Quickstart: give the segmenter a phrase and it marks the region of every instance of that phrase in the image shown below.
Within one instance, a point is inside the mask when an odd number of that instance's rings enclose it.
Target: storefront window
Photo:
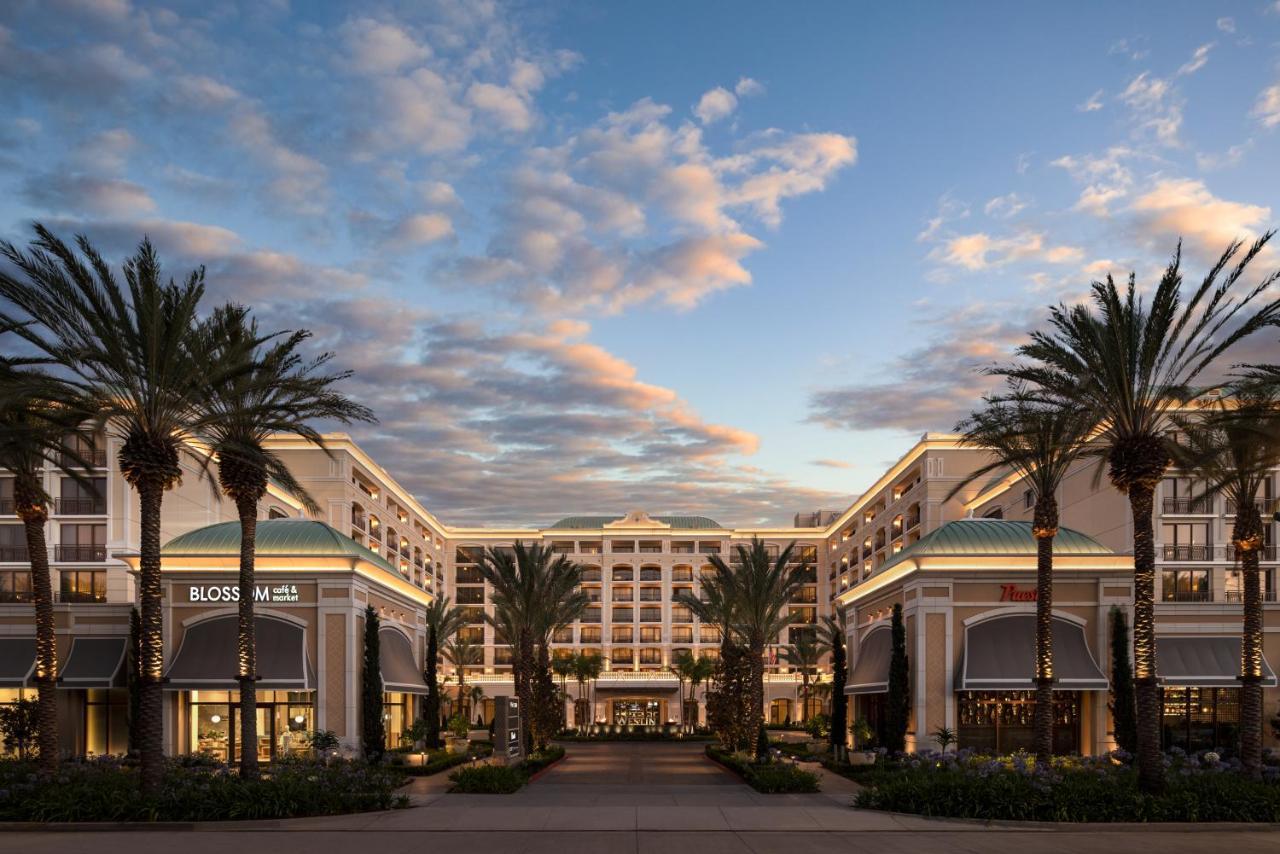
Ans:
[[[257,695],[257,750],[260,761],[268,762],[281,757],[310,750],[310,734],[315,729],[314,692],[261,691]],[[239,755],[239,691],[194,691],[189,693],[190,751],[206,753],[224,762],[235,762]]]
[[[969,691],[958,694],[959,725],[958,730],[958,747],[1000,754],[1033,749],[1033,727],[1034,693],[1029,691],[985,692]],[[1054,692],[1053,753],[1058,754],[1078,753],[1080,740],[1081,696],[1079,692],[1060,692]]]
[[[1239,724],[1239,690],[1234,688],[1191,688],[1167,688],[1162,691],[1162,735],[1164,749],[1177,747],[1189,753],[1207,750],[1216,750],[1231,756],[1238,752]]]
[[[384,693],[383,699],[384,717],[384,726],[386,738],[386,747],[393,748],[401,746],[403,736],[409,724],[408,701],[409,694],[393,693]]]
[[[84,731],[85,735],[84,754],[89,756],[102,755],[122,755],[128,752],[128,692],[123,689],[91,689],[86,691]]]

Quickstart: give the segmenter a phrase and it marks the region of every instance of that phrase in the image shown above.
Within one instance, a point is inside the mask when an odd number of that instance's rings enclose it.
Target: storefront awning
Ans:
[[[955,690],[1035,690],[1035,616],[1031,614],[1012,614],[983,621],[966,627],[962,661],[955,680]],[[1082,625],[1055,616],[1053,620],[1053,655],[1054,691],[1106,690],[1109,682],[1089,651]]]
[[[379,651],[380,669],[385,691],[426,695],[428,689],[422,673],[417,666],[410,642],[401,632],[390,628],[384,628],[379,631]]]
[[[238,690],[237,644],[238,618],[234,615],[226,615],[199,622],[188,628],[166,674],[168,690]],[[313,690],[316,681],[307,656],[305,628],[297,624],[269,616],[255,616],[255,632],[258,679],[255,686],[264,690]]]
[[[59,687],[66,689],[103,689],[124,686],[124,666],[127,638],[122,637],[76,637],[72,639],[69,652],[59,678]]]
[[[878,627],[867,634],[859,645],[853,670],[848,678],[845,689],[846,694],[868,694],[888,691],[888,678],[891,656],[891,630],[887,627]]]
[[[9,638],[0,638],[0,687],[11,688],[30,687],[35,666],[36,652],[36,642],[34,637],[11,637]]]
[[[1241,662],[1241,640],[1239,636],[1180,636],[1176,637],[1157,637],[1157,670],[1161,684],[1168,686],[1203,687],[1238,687]],[[1277,685],[1276,675],[1264,657],[1262,663],[1264,686],[1273,687]]]

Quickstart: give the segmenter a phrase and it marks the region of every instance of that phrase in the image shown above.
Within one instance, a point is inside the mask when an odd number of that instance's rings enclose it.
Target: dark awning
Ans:
[[[1031,614],[1012,614],[983,621],[965,628],[965,643],[962,661],[955,680],[955,690],[1035,690],[1035,616]],[[1058,617],[1053,617],[1053,656],[1054,690],[1064,691],[1085,690],[1106,690],[1109,682],[1089,651],[1082,625]]]
[[[888,688],[888,678],[891,656],[891,629],[886,626],[871,630],[862,640],[858,648],[853,670],[848,678],[845,689],[845,694],[866,694],[886,692]]]
[[[416,662],[412,647],[408,639],[400,631],[390,628],[382,628],[379,633],[380,670],[385,691],[418,694],[427,694],[428,690],[424,677]]]
[[[128,638],[120,637],[76,637],[72,639],[68,655],[60,675],[60,687],[66,689],[78,689],[122,687],[124,683],[124,663]]]
[[[226,615],[199,622],[188,628],[166,674],[168,690],[238,690],[237,644],[238,620],[237,615]],[[307,656],[305,629],[300,625],[270,616],[254,616],[258,679],[256,687],[266,690],[312,690],[316,682]]]
[[[13,688],[29,687],[35,666],[36,654],[36,642],[34,637],[0,637],[0,687]]]
[[[1168,686],[1206,687],[1238,687],[1241,683],[1239,678],[1241,663],[1241,640],[1238,636],[1195,636],[1157,637],[1157,670],[1161,684]],[[1273,688],[1277,683],[1276,675],[1264,656],[1262,664],[1264,679],[1262,685]]]

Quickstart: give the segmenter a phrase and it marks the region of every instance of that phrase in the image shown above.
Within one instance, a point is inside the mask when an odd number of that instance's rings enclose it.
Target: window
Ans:
[[[618,664],[631,665],[634,659],[634,650],[629,647],[618,647],[611,650],[611,659],[614,664]]]
[[[32,601],[33,593],[31,572],[25,570],[0,570],[0,603],[27,603]]]
[[[63,439],[62,446],[69,452],[62,454],[62,463],[70,467],[80,467],[87,463],[96,468],[105,468],[107,464],[106,453],[101,437],[95,435],[73,434]]]
[[[676,604],[671,607],[671,621],[674,623],[691,623],[693,620],[693,613],[687,606]],[[660,619],[661,609],[653,609],[656,615],[654,618],[656,620]]]
[[[642,567],[640,570],[640,581],[661,581],[662,576],[660,567]]]
[[[106,602],[106,572],[85,570],[79,571],[65,571],[60,571],[60,602]]]
[[[484,627],[479,625],[471,625],[460,628],[456,633],[456,637],[460,640],[475,644],[483,644],[484,640]]]
[[[456,549],[455,556],[455,564],[478,564],[483,553],[483,548],[476,546],[461,546]]]
[[[693,541],[677,541],[671,543],[671,552],[678,554],[693,554],[695,547]]]
[[[671,641],[674,643],[693,643],[693,631],[692,626],[673,626],[671,629]]]
[[[1239,688],[1192,688],[1163,688],[1162,693],[1162,740],[1164,749],[1178,747],[1192,753],[1209,749],[1225,749],[1228,755],[1236,753],[1239,735]]]
[[[553,552],[561,554],[572,554],[575,550],[575,545],[574,541],[554,541],[551,546]]]
[[[13,515],[15,511],[14,498],[14,478],[10,477],[0,478],[0,515]]]
[[[494,665],[511,665],[513,661],[513,652],[511,646],[498,646],[494,648]]]
[[[620,554],[629,554],[635,552],[635,541],[609,541],[610,552]]]
[[[632,567],[620,566],[613,568],[611,577],[613,582],[629,582],[634,580],[634,576]]]
[[[810,641],[816,640],[814,627],[810,626],[799,626],[793,625],[788,628],[788,644],[795,644],[801,642],[801,638],[806,638]]]
[[[649,554],[658,554],[662,552],[662,545],[660,541],[640,541],[639,546],[639,552]]]
[[[0,525],[0,561],[9,562],[24,562],[28,560],[28,549],[23,525],[10,525]]]
[[[603,550],[602,543],[598,542],[579,542],[578,547],[581,554],[602,554]]]
[[[646,606],[640,608],[640,622],[661,622],[662,618],[662,611],[661,607]]]
[[[587,582],[600,582],[602,579],[602,573],[600,568],[596,566],[585,566],[582,570],[582,581]]]
[[[1242,570],[1230,569],[1226,573],[1224,592],[1225,602],[1242,602],[1244,597],[1244,582]],[[1275,572],[1270,569],[1264,569],[1260,571],[1261,579],[1261,588],[1264,602],[1276,602],[1274,583]]]
[[[584,644],[589,643],[594,643],[599,644],[602,640],[602,632],[600,626],[584,626],[579,631],[579,642]]]
[[[1162,575],[1162,599],[1167,602],[1207,602],[1212,600],[1209,570],[1191,569],[1164,569]]]
[[[983,518],[990,519],[1000,520],[1004,518],[1003,506],[997,506],[983,513]]]
[[[463,621],[468,624],[479,625],[484,623],[485,609],[481,607],[470,606],[461,608],[460,611]]]
[[[614,626],[611,631],[611,643],[632,643],[634,639],[633,630],[632,626]]]
[[[672,587],[672,601],[676,601],[683,594],[691,596],[693,595],[693,587]]]
[[[633,609],[630,607],[615,607],[612,612],[612,621],[616,623],[628,623],[633,622]]]
[[[662,632],[661,627],[653,626],[645,626],[640,628],[640,643],[661,643],[661,636]]]
[[[106,560],[106,524],[61,524],[60,529],[60,544],[57,548],[56,559],[61,561],[82,562],[100,562]]]
[[[1212,548],[1209,522],[1185,522],[1183,523],[1164,523],[1161,529],[1163,544],[1163,555],[1165,560],[1190,561],[1212,560]]]
[[[479,568],[474,566],[457,566],[455,569],[455,583],[460,584],[479,584],[484,582],[484,579]]]
[[[600,623],[601,619],[601,609],[598,607],[589,607],[584,610],[580,619],[580,623]]]
[[[552,642],[555,643],[569,644],[573,643],[574,636],[572,627],[562,627],[554,631],[552,637]]]
[[[661,650],[656,648],[642,648],[640,652],[639,660],[641,664],[660,664],[662,660]]]
[[[288,518],[288,514],[279,508],[275,507],[271,507],[268,512],[268,519],[274,520],[275,519],[283,519]]]
[[[643,602],[659,602],[662,598],[662,589],[659,587],[646,587],[640,589],[639,600]]]
[[[699,642],[705,644],[711,643],[718,644],[722,641],[720,629],[715,626],[703,625],[699,627]]]
[[[1163,480],[1163,490],[1162,511],[1167,514],[1207,514],[1213,512],[1213,498],[1206,495],[1207,485],[1203,480],[1184,477],[1173,477]]]
[[[611,600],[615,602],[630,602],[634,601],[634,588],[628,587],[614,587],[611,591]]]
[[[456,595],[455,602],[460,605],[467,604],[484,604],[484,587],[456,587]]]
[[[686,565],[677,565],[672,570],[671,578],[673,582],[689,582],[693,580],[693,567]]]
[[[1025,489],[1023,495],[1023,505],[1024,509],[1030,509],[1034,507],[1035,499],[1034,491],[1031,489]]]

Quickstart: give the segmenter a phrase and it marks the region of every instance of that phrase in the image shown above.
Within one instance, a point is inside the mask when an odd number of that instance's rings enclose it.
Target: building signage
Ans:
[[[1001,602],[1033,602],[1037,601],[1037,591],[1033,588],[1020,588],[1016,585],[1010,584],[1005,584],[1001,586]]]
[[[510,763],[518,761],[523,755],[522,729],[520,715],[520,702],[518,697],[500,696],[495,698],[495,725],[494,730],[496,742],[502,762]]]
[[[238,585],[191,585],[189,589],[189,601],[193,603],[212,603],[239,602],[240,592]],[[254,585],[254,601],[258,603],[296,603],[300,601],[297,584],[283,584],[281,585]]]

